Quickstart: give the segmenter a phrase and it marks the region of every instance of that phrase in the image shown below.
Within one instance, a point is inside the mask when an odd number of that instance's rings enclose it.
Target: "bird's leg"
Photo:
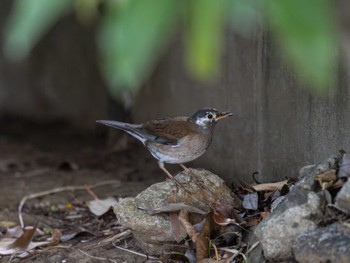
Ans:
[[[180,163],[179,164],[181,167],[185,172],[191,174],[189,175],[193,175],[190,170],[190,169],[185,166],[184,164]]]
[[[158,163],[161,170],[162,169],[171,180],[175,180],[175,179],[171,174],[165,167],[163,162],[159,161]]]
[[[176,189],[178,185],[182,186],[181,185],[171,174],[165,167],[163,162],[159,161],[158,162],[160,169],[162,169],[170,179],[174,182],[175,182],[176,187]]]
[[[201,185],[196,178],[193,172],[183,164],[181,163],[179,163],[179,164],[185,172],[186,173],[190,176],[190,181],[194,181],[195,183],[195,185],[196,183],[198,187],[202,187]]]

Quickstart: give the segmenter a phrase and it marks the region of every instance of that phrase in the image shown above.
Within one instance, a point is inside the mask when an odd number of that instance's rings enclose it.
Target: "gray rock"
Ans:
[[[315,184],[314,176],[316,175],[317,167],[317,165],[310,165],[302,167],[299,173],[299,181],[296,183],[301,187],[310,190],[311,190],[314,188]]]
[[[272,214],[274,212],[280,203],[284,200],[285,196],[279,196],[279,197],[275,199],[271,205],[271,208],[270,209]]]
[[[346,263],[350,262],[350,230],[348,226],[339,223],[335,223],[326,227],[316,229],[311,231],[307,231],[298,236],[295,241],[293,245],[293,252],[297,261],[302,263],[315,262],[329,262]]]
[[[296,185],[303,188],[310,190],[314,190],[318,189],[319,185],[316,181],[315,183],[314,177],[317,175],[333,169],[337,169],[339,160],[340,160],[340,156],[333,156],[316,165],[309,165],[302,168],[301,169],[299,173],[299,180]]]
[[[169,180],[152,185],[134,198],[127,198],[122,200],[114,207],[114,211],[118,219],[123,226],[131,229],[134,237],[143,251],[151,255],[162,255],[163,247],[175,242],[172,232],[170,221],[167,213],[152,215],[146,213],[146,209],[163,207],[171,203],[184,203],[198,208],[205,211],[210,211],[210,205],[214,202],[218,201],[231,206],[240,206],[240,201],[237,197],[233,196],[231,191],[225,184],[223,180],[216,175],[208,171],[199,169],[190,169],[192,176],[182,172],[175,176],[176,180],[183,185],[176,188],[174,182]]]
[[[347,181],[342,187],[340,191],[338,193],[335,200],[335,206],[340,210],[346,213],[350,214],[350,181]]]
[[[266,262],[266,261],[263,255],[263,251],[261,245],[259,244],[255,244],[259,241],[254,233],[254,231],[255,227],[251,227],[247,233],[245,234],[247,235],[243,235],[243,242],[248,245],[249,249],[250,248],[254,245],[256,245],[256,247],[247,254],[246,253],[247,258],[247,262],[252,263],[261,263]]]
[[[307,230],[315,229],[317,226],[315,222],[319,220],[323,215],[325,208],[325,200],[323,194],[317,194],[304,188],[296,186],[291,189],[290,192],[277,207],[275,211],[258,225],[255,231],[256,236],[259,238],[266,258],[276,260],[288,260],[293,258],[292,249],[293,240],[302,233]]]

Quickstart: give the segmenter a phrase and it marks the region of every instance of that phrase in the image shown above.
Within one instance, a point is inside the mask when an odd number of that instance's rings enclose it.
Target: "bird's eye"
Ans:
[[[208,114],[207,117],[208,119],[212,119],[213,117],[213,115],[212,114]]]

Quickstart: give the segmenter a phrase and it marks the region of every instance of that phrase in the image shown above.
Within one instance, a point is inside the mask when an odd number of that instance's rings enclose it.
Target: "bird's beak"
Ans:
[[[232,112],[222,112],[217,116],[216,120],[220,120],[234,115],[233,114]]]

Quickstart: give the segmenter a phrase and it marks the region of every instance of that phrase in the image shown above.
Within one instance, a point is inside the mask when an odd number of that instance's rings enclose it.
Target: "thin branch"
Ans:
[[[86,186],[84,185],[80,185],[82,186],[68,186],[56,188],[40,192],[30,194],[23,197],[20,202],[18,207],[19,219],[20,224],[22,228],[24,228],[24,224],[22,214],[22,209],[26,201],[32,199],[52,194],[66,191],[85,190],[86,190]],[[113,184],[117,184],[121,185],[121,182],[118,180],[108,180],[110,181],[106,181],[100,182],[90,186],[90,189],[95,188],[101,186]]]
[[[122,250],[136,255],[147,258],[148,259],[150,259],[159,260],[159,259],[155,257],[149,256],[145,254],[134,251],[118,246],[114,244],[113,244],[115,247]]]
[[[85,252],[80,249],[78,249],[78,251],[87,256],[93,259],[99,260],[102,261],[106,261],[115,262],[117,263],[117,261],[111,260],[107,258],[98,257],[94,256],[91,255],[86,252]]]

